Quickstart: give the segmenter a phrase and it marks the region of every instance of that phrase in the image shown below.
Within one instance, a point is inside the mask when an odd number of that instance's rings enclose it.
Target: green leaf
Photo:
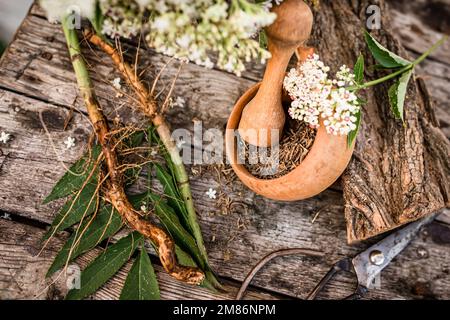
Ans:
[[[222,288],[222,286],[216,278],[211,270],[211,268],[208,263],[207,258],[206,250],[203,251],[204,253],[197,247],[197,243],[194,238],[195,246],[195,252],[183,246],[183,248],[187,250],[194,258],[197,262],[200,265],[201,269],[205,271],[206,276],[209,280],[214,286],[216,288]],[[174,165],[170,157],[155,130],[152,130],[152,138],[158,145],[161,153],[164,157],[172,175],[173,181],[176,181]],[[197,224],[196,228],[198,231],[199,237],[201,237],[201,233],[199,225]],[[167,231],[171,232],[170,230]],[[171,209],[171,207],[168,208]]]
[[[361,54],[360,54],[354,66],[354,68],[355,82],[358,84],[363,84],[364,78],[364,56]]]
[[[74,289],[70,290],[66,297],[66,300],[78,300],[86,297],[93,293],[111,277],[127,262],[134,252],[138,244],[142,241],[143,237],[138,232],[133,232],[126,237],[111,245],[81,272],[81,276],[80,280],[81,286],[79,289]]]
[[[398,119],[404,120],[404,106],[408,85],[414,70],[410,70],[404,73],[403,73],[401,77],[391,86],[388,92],[390,104],[395,117]]]
[[[361,118],[361,116],[362,114],[360,109],[355,115],[357,119],[356,124],[356,129],[352,131],[349,133],[347,138],[348,142],[348,147],[350,148],[353,144],[353,143],[356,138],[360,128]]]
[[[55,258],[47,273],[47,277],[51,275],[65,265],[67,261],[71,261],[83,253],[95,247],[102,241],[118,232],[122,227],[122,219],[115,209],[114,211],[111,205],[104,205],[91,223],[90,219],[80,226],[78,234],[73,233]],[[73,248],[71,254],[70,250],[73,244],[78,241],[79,241],[77,246]],[[70,253],[70,259],[68,259],[69,255]]]
[[[393,68],[402,67],[412,64],[409,61],[399,56],[385,48],[366,31],[365,32],[365,39],[368,46],[373,56],[383,67],[388,68]]]
[[[96,161],[100,154],[101,150],[101,146],[95,145],[92,149],[91,159],[90,159],[89,163],[85,163],[89,160],[89,155],[86,155],[83,157],[70,167],[70,168],[56,184],[49,195],[44,199],[43,203],[45,204],[57,199],[65,197],[81,189],[85,181],[91,172]],[[91,177],[90,182],[94,183],[97,179],[97,174],[95,173]]]
[[[142,205],[146,205],[148,201],[148,192],[144,192],[144,193],[128,196],[129,199],[134,208],[139,211]]]
[[[175,245],[175,252],[177,259],[178,263],[183,266],[194,267],[198,267],[198,265],[192,258],[189,254],[184,251],[177,245]],[[205,278],[203,281],[200,285],[200,286],[208,289],[213,291],[217,291],[213,283],[218,283],[214,276],[211,272],[207,271],[206,273],[204,270],[205,274]],[[213,278],[210,277],[213,276]]]
[[[183,200],[182,200],[178,190],[171,174],[170,174],[159,164],[155,163],[154,165],[156,169],[156,175],[158,179],[162,185],[167,198],[168,203],[176,212],[181,221],[191,234],[192,236],[192,228],[190,225],[187,211]]]
[[[69,199],[63,206],[58,213],[54,219],[51,227],[44,237],[45,240],[50,235],[65,229],[79,222],[84,218],[85,219],[91,215],[95,210],[97,206],[97,199],[98,195],[96,193],[97,185],[92,183],[88,183],[79,194],[76,194]]]
[[[74,241],[75,237],[75,231],[71,236],[55,258],[47,273],[47,277],[55,272],[65,265],[70,253],[70,262],[83,253],[88,251],[98,245],[102,241],[112,236],[122,228],[122,218],[115,209],[113,210],[111,205],[102,204],[98,213],[92,222],[90,217],[82,224],[77,235],[76,241]],[[139,208],[147,197],[147,193],[129,196],[129,200],[135,209]],[[78,245],[70,252],[70,248],[74,242],[78,242]]]
[[[101,36],[103,39],[102,30],[104,18],[100,7],[100,3],[97,1],[96,5],[95,12],[94,16],[90,19],[90,21],[97,35]]]
[[[130,271],[129,272],[120,295],[120,300],[160,300],[160,295],[159,288],[156,276],[149,257],[143,248],[141,248],[139,256],[135,260]]]
[[[372,65],[367,68],[370,72],[376,71],[379,70],[384,70],[385,68],[385,67],[379,64],[374,64],[376,65]]]
[[[176,243],[193,256],[195,260],[200,266],[203,270],[205,268],[206,262],[203,258],[192,235],[183,227],[174,211],[160,196],[153,194],[150,191],[148,194],[149,199],[153,202],[155,209],[155,213],[167,230],[172,236],[175,239]]]

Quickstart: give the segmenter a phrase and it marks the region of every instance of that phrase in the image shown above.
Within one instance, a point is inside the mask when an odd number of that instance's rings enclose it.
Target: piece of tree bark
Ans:
[[[390,110],[388,95],[389,82],[364,91],[364,97],[367,101],[363,108],[363,119],[353,159],[342,178],[345,204],[345,215],[347,222],[347,237],[349,243],[366,239],[422,217],[449,206],[450,190],[450,143],[442,133],[436,120],[432,104],[424,83],[415,78],[409,85],[405,107],[405,125],[394,118]],[[360,52],[364,54],[368,65],[376,64],[366,46],[363,37],[363,32],[368,16],[365,9],[375,1],[341,1],[320,1],[320,5],[314,8],[315,21],[313,37],[310,44],[315,47],[323,60],[335,70],[342,64],[353,65]],[[372,31],[373,36],[390,50],[405,58],[406,52],[397,40],[390,26],[389,7],[381,0],[374,3],[380,7],[381,29]],[[374,79],[384,75],[384,71],[365,70],[366,79]]]

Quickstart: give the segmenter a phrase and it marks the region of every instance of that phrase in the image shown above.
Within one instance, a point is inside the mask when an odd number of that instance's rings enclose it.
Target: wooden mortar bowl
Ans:
[[[226,152],[233,169],[242,182],[249,188],[256,193],[273,200],[292,201],[301,200],[315,196],[329,187],[339,178],[346,168],[352,156],[354,148],[354,144],[349,148],[347,144],[347,136],[336,136],[328,134],[322,122],[317,132],[316,137],[309,152],[301,164],[292,171],[281,177],[273,179],[261,179],[254,176],[241,164],[237,163],[236,138],[235,133],[238,129],[241,116],[243,110],[248,103],[256,94],[259,88],[260,84],[259,82],[244,93],[233,108],[226,127]]]

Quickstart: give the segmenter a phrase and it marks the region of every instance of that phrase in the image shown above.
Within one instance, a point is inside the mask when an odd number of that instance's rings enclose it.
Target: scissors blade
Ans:
[[[394,258],[406,248],[421,228],[432,221],[440,213],[436,213],[424,218],[416,221],[391,234],[366,250],[354,257],[352,261],[357,277],[359,285],[369,289],[371,288],[376,277]]]

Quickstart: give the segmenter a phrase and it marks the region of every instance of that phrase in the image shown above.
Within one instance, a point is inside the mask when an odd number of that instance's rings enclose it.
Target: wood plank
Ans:
[[[324,262],[308,259],[296,258],[282,259],[275,264],[265,268],[255,281],[256,286],[296,297],[304,297],[331,263],[344,256],[353,256],[367,245],[349,246],[345,245],[345,222],[342,215],[343,207],[341,192],[327,191],[315,198],[289,204],[267,200],[253,194],[237,181],[227,185],[219,180],[215,172],[202,166],[202,174],[192,176],[192,188],[204,235],[213,266],[221,276],[238,280],[242,280],[253,264],[264,255],[273,250],[286,247],[312,247],[327,251],[327,258]],[[0,210],[12,212],[37,220],[49,223],[61,203],[42,206],[41,201],[64,170],[55,159],[44,132],[38,129],[32,129],[28,132],[29,138],[21,138],[21,118],[5,116],[6,130],[14,133],[10,151],[8,146],[2,148],[4,154],[10,153],[0,172],[1,197]],[[393,265],[393,270],[386,276],[389,285],[378,292],[373,292],[371,297],[378,298],[385,297],[408,298],[415,297],[408,292],[398,293],[390,290],[395,287],[396,276],[408,269],[408,264],[413,266],[416,259],[413,249],[403,265]],[[0,114],[5,115],[10,102],[14,98],[24,112],[32,108],[36,112],[56,113],[61,107],[36,102],[32,99],[6,92],[1,100],[8,103],[0,103]],[[232,202],[233,211],[227,214],[222,214],[223,207],[218,201],[207,198],[204,192],[210,187],[216,188],[228,196]],[[341,278],[323,297],[335,297],[344,296],[354,285],[350,278]],[[437,254],[432,259],[434,265],[442,265],[448,259],[446,247],[428,242],[427,246]],[[51,134],[56,142],[68,133],[52,129]],[[422,268],[436,277],[440,274],[440,270],[429,271],[430,265],[424,264]],[[70,130],[75,130],[78,126],[83,127],[84,118],[79,117]],[[310,222],[320,209],[322,209],[315,222]],[[28,173],[27,179],[18,179],[24,172]],[[40,158],[33,159],[35,152],[40,152]],[[16,139],[24,139],[19,143],[13,142]],[[297,283],[302,283],[302,288],[297,287]],[[436,291],[443,290],[438,285]]]
[[[400,32],[400,39],[403,46],[408,49],[411,56],[415,56],[428,48],[444,34],[434,30],[422,22],[421,18],[413,11],[409,10],[407,14],[393,8],[391,23],[393,27]],[[438,61],[428,60],[418,66],[418,74],[424,77],[432,95],[437,101],[437,111],[439,118],[447,118],[445,114],[450,114],[448,102],[449,94],[447,88],[449,79],[448,75],[450,56],[450,50],[444,47],[435,52],[432,58]],[[211,101],[211,95],[202,95],[195,86],[184,98],[188,101],[187,109],[195,109],[193,114],[186,114],[185,110],[178,108],[173,109],[172,115],[183,115],[170,120],[178,127],[186,127],[186,123],[179,123],[180,119],[188,119],[188,126],[191,127],[190,119],[210,119],[213,115],[215,123],[211,127],[222,127],[225,123],[229,108],[223,106],[237,99],[240,93],[235,95],[225,103],[221,101]],[[25,35],[29,34],[35,39],[36,35],[28,32],[41,29],[43,33],[57,34],[51,39],[59,43],[55,46],[56,52],[52,51],[50,53],[60,55],[65,45],[59,31],[58,26],[51,26],[51,30],[45,30],[49,26],[44,22],[35,19],[31,21],[26,20],[22,28],[24,32],[19,32],[16,41],[22,41],[28,48],[30,41]],[[248,65],[248,70],[244,77],[255,80],[261,78],[262,70],[261,65]],[[169,59],[151,51],[141,55],[145,56],[143,63],[148,60],[148,54],[156,67],[160,66]],[[14,64],[25,66],[30,57],[38,57],[40,52],[29,52],[23,55],[14,55]],[[57,67],[66,71],[54,72],[63,78],[67,77],[64,82],[69,83],[74,81],[72,74],[66,65]],[[66,98],[70,101],[64,91],[64,97],[60,97],[61,93],[55,96],[55,92],[50,92],[42,97],[47,100],[53,97],[56,102],[67,102]],[[107,66],[106,70],[100,70],[102,80],[112,69],[108,59],[101,59],[101,63]],[[44,12],[35,4],[30,12],[37,17],[44,17]],[[199,74],[202,69],[190,64],[185,72],[181,74],[190,73]],[[213,110],[205,110],[198,102],[205,102],[205,105],[215,105],[216,114],[207,114]],[[447,126],[447,119],[442,124],[443,131],[450,138],[450,130]],[[167,69],[168,79],[172,78],[176,68]],[[60,87],[64,85],[60,82],[43,88],[48,91],[49,87]],[[227,83],[220,92],[225,91],[229,92],[229,87],[234,85]],[[104,83],[97,83],[107,94],[111,88],[103,88]],[[242,88],[250,86],[252,82],[243,81]],[[27,71],[23,67],[16,70],[19,74]],[[67,58],[63,56],[55,59],[67,62]],[[22,92],[33,93],[24,90],[20,85],[17,89]],[[236,79],[235,76],[227,74],[227,79]],[[97,66],[100,60],[94,60],[93,64]],[[35,69],[39,70],[39,61],[37,61]],[[398,7],[396,0],[390,4]],[[415,0],[414,4],[419,3],[424,2]],[[220,83],[213,88],[221,87]],[[180,82],[180,90],[184,87]],[[21,57],[25,61],[18,61]],[[201,83],[209,82],[209,79]],[[180,91],[181,97],[184,92]],[[405,7],[410,8],[411,4]],[[44,46],[49,44],[44,42]],[[97,53],[102,57],[102,53]],[[41,61],[45,64],[49,62]],[[221,75],[226,74],[221,71]],[[446,46],[450,45],[448,41]],[[15,52],[13,47],[11,51]],[[214,72],[214,76],[218,75]]]
[[[393,19],[392,20],[393,26],[398,32],[403,45],[409,50],[417,53],[421,53],[438,41],[444,34],[431,29],[427,26],[416,16],[412,14],[403,12],[396,10],[392,10]],[[430,55],[431,58],[450,65],[450,42],[446,41],[441,48]]]
[[[77,108],[84,110],[82,102],[78,97],[74,76],[66,54],[64,38],[58,26],[49,24],[43,19],[37,16],[28,16],[24,22],[8,52],[2,59],[0,71],[0,86],[40,98],[44,100],[69,106],[73,104]],[[193,129],[193,119],[203,120],[204,129],[224,127],[233,103],[245,89],[255,82],[214,70],[207,71],[193,64],[189,64],[182,69],[174,95],[183,97],[187,102],[185,108],[175,107],[169,112],[169,119],[174,128],[184,128]],[[97,92],[106,108],[113,116],[117,113],[112,109],[118,109],[117,114],[124,120],[133,120],[140,119],[140,115],[119,104],[111,93],[112,87],[105,79],[109,81],[118,76],[108,59],[100,51],[93,54],[87,48],[90,63],[96,66],[93,76]],[[433,71],[426,68],[419,69],[421,73],[433,77],[427,80],[432,95],[444,104],[438,103],[438,113],[442,118],[448,111],[448,90],[445,90],[448,79],[445,75],[445,70],[438,65]],[[142,50],[140,55],[142,59],[142,65],[153,65],[157,69],[167,62],[168,58],[158,54]],[[164,74],[161,85],[166,84],[171,81],[177,70],[177,64],[170,66]],[[261,73],[259,66],[254,70],[250,67],[250,71],[254,73],[254,79]],[[431,41],[422,44],[421,51],[431,45]],[[394,26],[402,19],[393,19]],[[450,135],[448,128],[445,134]],[[447,52],[442,49],[437,52]]]
[[[55,274],[52,278],[45,280],[45,274],[53,259],[67,237],[67,233],[63,233],[52,239],[42,253],[38,255],[42,245],[40,240],[46,230],[9,220],[0,219],[0,299],[62,299],[67,292],[67,279],[66,274]],[[161,292],[161,298],[171,300],[185,299],[214,300],[218,299],[225,300],[232,299],[237,292],[236,284],[225,282],[226,293],[213,293],[203,288],[186,285],[171,278],[164,272],[161,266],[154,264]],[[118,299],[124,282],[133,260],[131,260],[114,276],[90,298],[94,299],[103,300]],[[70,265],[78,266],[82,271],[103,249],[97,248],[78,258]],[[275,299],[275,296],[250,289],[246,298],[254,300],[264,299],[268,300]]]
[[[450,66],[431,60],[425,60],[422,64],[417,67],[416,72],[417,76],[423,79],[430,94],[433,101],[433,105],[438,123],[439,121],[440,128],[447,138],[450,139],[450,92],[449,87],[450,77],[448,76],[450,73]]]
[[[235,203],[237,212],[227,215],[220,215],[220,208],[215,201],[205,199],[204,192],[210,186],[217,187],[221,185],[214,174],[208,171],[204,176],[193,177],[194,196],[201,216],[202,225],[215,268],[224,276],[241,279],[254,263],[264,254],[274,249],[289,246],[309,246],[313,243],[329,251],[328,264],[341,256],[354,254],[366,246],[362,245],[354,247],[342,246],[345,238],[344,224],[342,216],[343,206],[340,193],[329,191],[310,201],[288,205],[262,199],[249,192],[239,183],[222,188]],[[50,46],[52,57],[51,64],[41,56],[46,41],[44,34],[51,34],[57,30],[50,28],[47,23],[41,23],[35,21],[32,27],[28,26],[28,30],[19,32],[17,41],[12,45],[14,61],[7,62],[10,70],[0,69],[4,77],[0,78],[3,86],[24,92],[28,95],[70,106],[76,96],[73,76],[67,58],[60,57],[65,46],[58,31]],[[31,152],[36,153],[36,149],[19,151],[20,146],[16,146],[14,152],[23,153],[16,158],[7,158],[3,170],[9,172],[1,182],[8,181],[8,195],[2,194],[1,198],[12,199],[1,207],[20,214],[22,206],[28,206],[25,214],[39,220],[50,221],[54,211],[49,214],[49,209],[39,206],[40,200],[49,190],[63,170],[55,161],[46,165],[41,161],[33,161],[33,156],[28,156]],[[203,119],[211,118],[211,105],[217,107],[218,122],[213,122],[212,126],[223,126],[232,100],[237,98],[250,81],[215,71],[207,71],[190,65],[193,74],[185,76],[186,82],[180,85],[180,92],[187,97],[189,109],[194,108]],[[268,268],[255,282],[258,286],[267,288],[295,296],[303,296],[315,283],[326,269],[326,265],[316,266],[306,270],[302,259],[290,258]],[[412,282],[402,272],[403,268],[398,266],[389,274],[388,285],[378,293],[372,293],[372,297],[387,297],[408,298],[416,297],[406,289],[399,293],[394,290],[396,281],[400,278],[410,286]],[[353,284],[349,278],[340,278],[323,297],[335,297],[345,295]],[[112,88],[101,82],[113,69],[100,69],[100,74],[96,76],[96,86],[100,88],[104,99],[115,100],[109,97]],[[185,120],[190,119],[180,108],[172,110],[173,114],[180,113],[180,117],[171,117],[170,122],[185,121],[179,126],[190,126]],[[210,100],[212,95],[216,93],[219,87],[226,95],[235,90],[233,96],[227,96],[217,104]],[[17,179],[18,174],[23,172],[35,173],[35,177],[29,184]],[[205,83],[224,77],[228,80],[218,83],[214,90],[204,90]],[[42,176],[41,168],[53,174],[48,182],[38,180]],[[29,39],[25,37],[36,30],[45,30],[37,38]],[[199,78],[201,82],[198,89],[195,84],[184,92],[182,88]],[[327,208],[320,213],[315,223],[311,223],[312,218],[323,205]],[[237,228],[237,224],[244,220],[249,220],[247,229]],[[410,268],[415,258],[414,251],[407,256]],[[441,271],[436,268],[430,275],[430,279],[439,275]],[[39,141],[47,141],[43,133],[34,140]],[[92,61],[98,65],[104,62],[94,57]],[[39,78],[44,74],[45,82],[34,81]],[[297,283],[303,283],[305,288],[296,288]],[[198,103],[191,104],[190,96],[197,97],[193,101]],[[19,196],[30,196],[21,202]],[[429,274],[425,266],[419,270]],[[17,83],[12,80],[16,75],[19,75]],[[60,101],[52,101],[51,97],[56,97]],[[174,73],[176,68],[172,67],[170,73]],[[444,290],[438,285],[436,291]],[[44,189],[36,194],[35,189]],[[78,102],[75,106],[83,108]],[[437,248],[438,254],[443,248]],[[49,160],[54,156],[50,153]]]

